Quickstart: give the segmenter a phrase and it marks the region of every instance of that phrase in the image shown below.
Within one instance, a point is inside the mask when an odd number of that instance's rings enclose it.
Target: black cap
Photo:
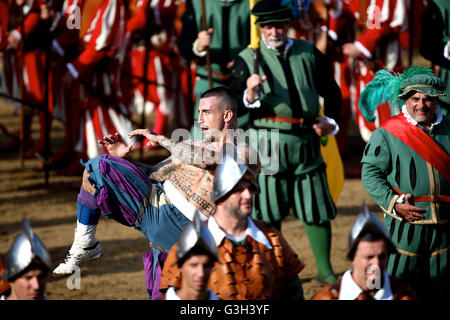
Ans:
[[[256,24],[263,24],[284,22],[288,22],[293,20],[292,12],[290,7],[281,5],[280,0],[261,0],[256,3],[251,11],[251,13],[257,17]]]

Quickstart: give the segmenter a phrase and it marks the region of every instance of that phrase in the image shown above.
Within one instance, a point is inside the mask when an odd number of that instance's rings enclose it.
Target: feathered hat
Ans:
[[[445,85],[442,80],[435,76],[430,68],[420,65],[413,65],[401,73],[395,73],[387,69],[380,70],[376,73],[374,78],[365,88],[361,94],[358,105],[360,110],[367,121],[371,122],[375,121],[374,111],[381,105],[387,101],[391,111],[391,115],[395,115],[400,112],[408,92],[412,90],[419,91],[431,96],[445,95],[444,89]]]

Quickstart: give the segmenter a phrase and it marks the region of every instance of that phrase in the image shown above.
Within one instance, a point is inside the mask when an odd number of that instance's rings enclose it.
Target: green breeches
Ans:
[[[450,224],[412,224],[408,222],[397,220],[390,216],[386,215],[384,219],[385,225],[390,232],[393,242],[397,249],[398,253],[393,254],[389,257],[388,266],[388,270],[389,274],[402,280],[413,288],[419,297],[423,299],[441,298],[448,295],[449,289],[448,265],[449,259],[448,251],[449,245],[448,241],[450,236]]]
[[[260,194],[255,196],[255,202],[252,217],[268,222],[275,226],[280,223],[282,219],[289,215],[290,209],[294,207],[294,216],[301,221],[305,223],[318,225],[336,218],[336,209],[329,193],[325,170],[324,167],[320,169],[304,175],[287,177],[259,175],[258,180],[261,190]]]
[[[261,173],[257,176],[261,191],[255,198],[255,203],[252,217],[274,224],[282,220],[289,214],[292,207],[295,217],[305,223],[318,225],[334,219],[336,215],[336,209],[329,191],[325,168],[321,155],[319,141],[315,133],[306,130],[302,135],[298,136],[283,133],[275,134],[268,129],[252,130],[247,140],[250,146],[259,152],[262,165]],[[264,174],[264,170],[273,172]]]

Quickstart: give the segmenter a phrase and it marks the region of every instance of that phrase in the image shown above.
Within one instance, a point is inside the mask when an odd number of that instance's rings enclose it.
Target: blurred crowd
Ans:
[[[106,151],[96,141],[109,133],[119,132],[124,138],[133,126],[150,125],[138,116],[133,124],[132,116],[153,113],[152,132],[166,134],[169,118],[174,121],[173,127],[190,128],[197,119],[195,101],[208,86],[227,85],[234,56],[247,46],[251,39],[248,1],[219,1],[232,10],[208,12],[207,28],[202,32],[198,29],[201,12],[198,4],[183,0],[163,1],[137,0],[123,1],[1,0],[0,5],[0,49],[2,53],[2,98],[17,104],[24,103],[21,133],[8,133],[9,140],[1,148],[17,148],[20,143],[24,144],[25,158],[40,154],[50,161],[52,169],[67,169],[66,173],[79,171],[78,161],[80,157],[93,158]],[[412,41],[409,26],[411,17],[416,18],[424,8],[424,4],[406,0],[382,1],[289,1],[297,16],[290,26],[290,37],[305,39],[314,43],[328,58],[343,98],[343,103],[339,122],[340,130],[336,138],[341,152],[345,156],[349,121],[355,121],[366,143],[372,131],[390,115],[388,107],[379,107],[376,123],[368,123],[361,115],[357,107],[359,95],[376,71],[384,67],[400,72],[407,63],[403,58],[411,46],[417,46],[417,41]],[[66,130],[61,150],[45,150],[45,128],[51,128],[52,119],[63,121]],[[32,141],[31,128],[33,115],[39,115],[40,135],[38,141]],[[194,41],[207,41],[209,60],[195,49]],[[224,17],[237,33],[227,32],[220,26]],[[45,110],[49,111],[49,123],[45,123]],[[413,37],[421,32],[416,26]],[[207,68],[212,70],[209,80]],[[200,51],[205,46],[200,42]]]

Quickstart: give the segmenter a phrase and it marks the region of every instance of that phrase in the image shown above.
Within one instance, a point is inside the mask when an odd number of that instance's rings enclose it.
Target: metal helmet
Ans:
[[[35,258],[37,258],[42,261],[42,263],[50,269],[51,265],[51,259],[48,251],[37,235],[32,230],[30,222],[27,218],[23,218],[21,234],[17,235],[5,257],[5,266],[6,270],[3,276],[3,279],[11,279],[19,274],[26,269]]]
[[[348,256],[351,261],[354,254],[357,246],[363,236],[367,234],[381,235],[386,241],[387,245],[389,251],[392,252],[396,250],[391,240],[391,236],[387,230],[382,222],[371,212],[369,210],[365,200],[363,200],[362,211],[357,217],[350,231],[349,238],[349,249]]]
[[[214,239],[211,233],[208,228],[201,220],[197,211],[194,215],[194,219],[186,226],[179,239],[177,248],[176,253],[178,263],[181,265],[181,263],[190,251],[194,248],[198,246],[205,250],[211,256],[218,260],[218,249]]]
[[[211,194],[211,201],[216,202],[230,192],[233,188],[245,175],[249,175],[249,179],[259,191],[259,187],[251,173],[249,168],[245,164],[240,161],[236,148],[230,144],[225,144],[222,148],[222,161],[217,166],[214,176],[213,188]]]

